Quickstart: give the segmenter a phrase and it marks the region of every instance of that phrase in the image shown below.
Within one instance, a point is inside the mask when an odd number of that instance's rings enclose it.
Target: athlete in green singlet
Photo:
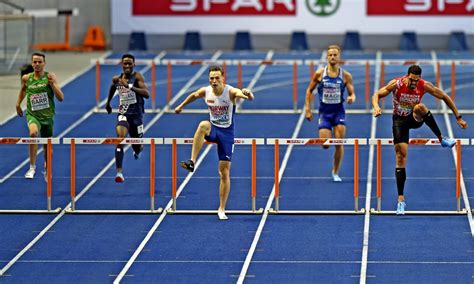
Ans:
[[[53,130],[55,110],[54,96],[59,101],[64,101],[64,95],[56,79],[55,74],[44,71],[45,63],[45,55],[41,53],[33,53],[31,59],[34,72],[22,76],[21,81],[21,87],[16,106],[17,114],[22,118],[23,112],[21,105],[22,101],[26,96],[26,115],[29,132],[30,137],[53,137]],[[29,144],[30,169],[25,173],[25,178],[30,179],[34,178],[36,167],[36,159],[38,144]],[[46,150],[47,145],[44,145],[45,165],[45,173],[46,171]]]

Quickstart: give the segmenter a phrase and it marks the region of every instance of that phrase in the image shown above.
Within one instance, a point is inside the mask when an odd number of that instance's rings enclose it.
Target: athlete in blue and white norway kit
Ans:
[[[344,93],[347,88],[348,95],[347,98],[347,103],[352,104],[356,98],[351,74],[339,67],[341,50],[339,46],[335,45],[330,45],[327,50],[327,56],[328,64],[326,67],[318,69],[311,80],[306,91],[305,110],[305,116],[310,122],[313,117],[312,111],[313,99],[313,92],[317,85],[317,91],[319,98],[319,138],[331,138],[334,130],[334,138],[345,138],[346,129],[345,124]],[[332,171],[332,177],[334,181],[339,182],[343,180],[339,177],[339,170],[341,165],[344,152],[342,145],[335,145],[334,161]],[[330,146],[322,146],[326,149]]]
[[[194,164],[205,140],[217,144],[219,160],[220,190],[219,189],[220,201],[220,205],[218,209],[218,218],[222,220],[228,219],[225,213],[225,208],[230,189],[230,169],[234,143],[234,117],[236,105],[236,99],[240,98],[253,101],[254,97],[251,91],[247,89],[238,89],[224,83],[224,76],[222,68],[216,65],[210,67],[209,72],[209,86],[201,88],[195,92],[191,93],[182,103],[175,108],[175,113],[181,113],[185,106],[199,98],[204,98],[209,110],[210,116],[210,120],[201,121],[194,135],[191,157],[191,159],[186,161],[181,161],[181,166],[191,172],[194,172]]]
[[[109,114],[113,111],[109,103],[116,93],[119,98],[118,118],[116,129],[117,137],[124,138],[129,134],[131,138],[139,138],[143,137],[144,128],[143,126],[144,98],[149,98],[149,93],[145,84],[144,78],[141,73],[133,71],[135,64],[135,59],[133,55],[125,53],[122,57],[122,66],[123,72],[121,75],[113,77],[106,105],[106,109]],[[117,173],[114,181],[121,183],[125,180],[122,172],[123,156],[123,145],[118,144],[115,150],[115,156]],[[141,151],[144,145],[132,144],[135,159],[138,159]]]

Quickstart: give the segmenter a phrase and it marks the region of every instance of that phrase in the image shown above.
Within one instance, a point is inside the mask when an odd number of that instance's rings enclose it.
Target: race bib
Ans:
[[[322,102],[328,104],[336,104],[341,103],[341,98],[340,89],[338,88],[323,88]]]
[[[49,100],[47,92],[43,92],[43,93],[34,94],[30,95],[31,110],[33,111],[37,111],[49,108]]]
[[[143,124],[142,124],[138,126],[137,129],[137,134],[143,134],[144,133],[144,129]]]
[[[119,92],[120,104],[123,105],[129,105],[137,103],[136,93],[128,89],[120,89]]]

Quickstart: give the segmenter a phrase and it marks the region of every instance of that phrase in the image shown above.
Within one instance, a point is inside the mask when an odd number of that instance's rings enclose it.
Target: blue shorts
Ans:
[[[345,112],[338,112],[324,113],[320,112],[319,115],[319,129],[327,129],[332,130],[333,127],[339,125],[345,125]]]
[[[211,124],[211,130],[209,136],[205,136],[205,141],[216,143],[217,147],[219,160],[224,161],[231,161],[232,155],[234,148],[234,131],[233,127],[225,128],[217,127]]]
[[[143,119],[141,115],[133,114],[123,114],[126,118],[129,125],[129,127],[128,131],[131,138],[139,138],[143,137],[144,127],[143,123]],[[117,116],[120,117],[120,114]]]

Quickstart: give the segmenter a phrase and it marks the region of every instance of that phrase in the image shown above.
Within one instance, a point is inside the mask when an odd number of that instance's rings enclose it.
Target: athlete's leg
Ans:
[[[30,166],[34,166],[36,165],[36,161],[37,155],[38,145],[36,144],[30,144],[29,146],[29,150]],[[33,138],[37,137],[39,136],[39,132],[38,125],[35,123],[30,123],[28,126],[29,132],[29,136]]]
[[[334,158],[333,171],[334,174],[338,174],[342,161],[344,153],[344,150],[343,145],[336,145],[335,148]],[[346,129],[345,125],[339,124],[334,127],[334,137],[340,139],[346,138],[345,137],[346,133]]]
[[[119,120],[116,127],[116,131],[117,137],[121,138],[125,138],[127,136],[128,132],[129,125],[125,117],[125,120],[124,117],[126,116],[119,115]],[[123,161],[123,145],[121,144],[117,144],[115,151],[116,166],[117,172],[118,173],[122,173]]]
[[[438,139],[441,141],[442,137],[442,135],[437,123],[434,118],[434,117],[430,111],[425,105],[420,103],[420,104],[415,105],[414,109],[413,110],[413,117],[414,117],[416,121],[421,122],[421,121],[425,122],[427,126],[431,129]]]
[[[205,136],[209,136],[211,131],[211,123],[208,121],[201,121],[194,135],[192,148],[191,159],[194,163],[195,162],[200,151],[205,141]]]
[[[332,134],[331,129],[324,128],[320,128],[319,131],[319,137],[322,138],[332,138]],[[329,147],[329,145],[323,145],[321,146],[325,149],[328,149]]]
[[[220,182],[219,192],[220,200],[220,205],[218,211],[220,220],[221,219],[227,219],[224,212],[230,191],[230,171],[231,163],[230,161],[226,161],[220,160],[218,166],[219,170]]]
[[[398,143],[394,146],[396,154],[396,176],[398,195],[398,201],[401,202],[405,200],[404,197],[404,188],[406,177],[406,170],[405,172],[406,164],[408,147],[407,143],[401,142],[403,143]]]

